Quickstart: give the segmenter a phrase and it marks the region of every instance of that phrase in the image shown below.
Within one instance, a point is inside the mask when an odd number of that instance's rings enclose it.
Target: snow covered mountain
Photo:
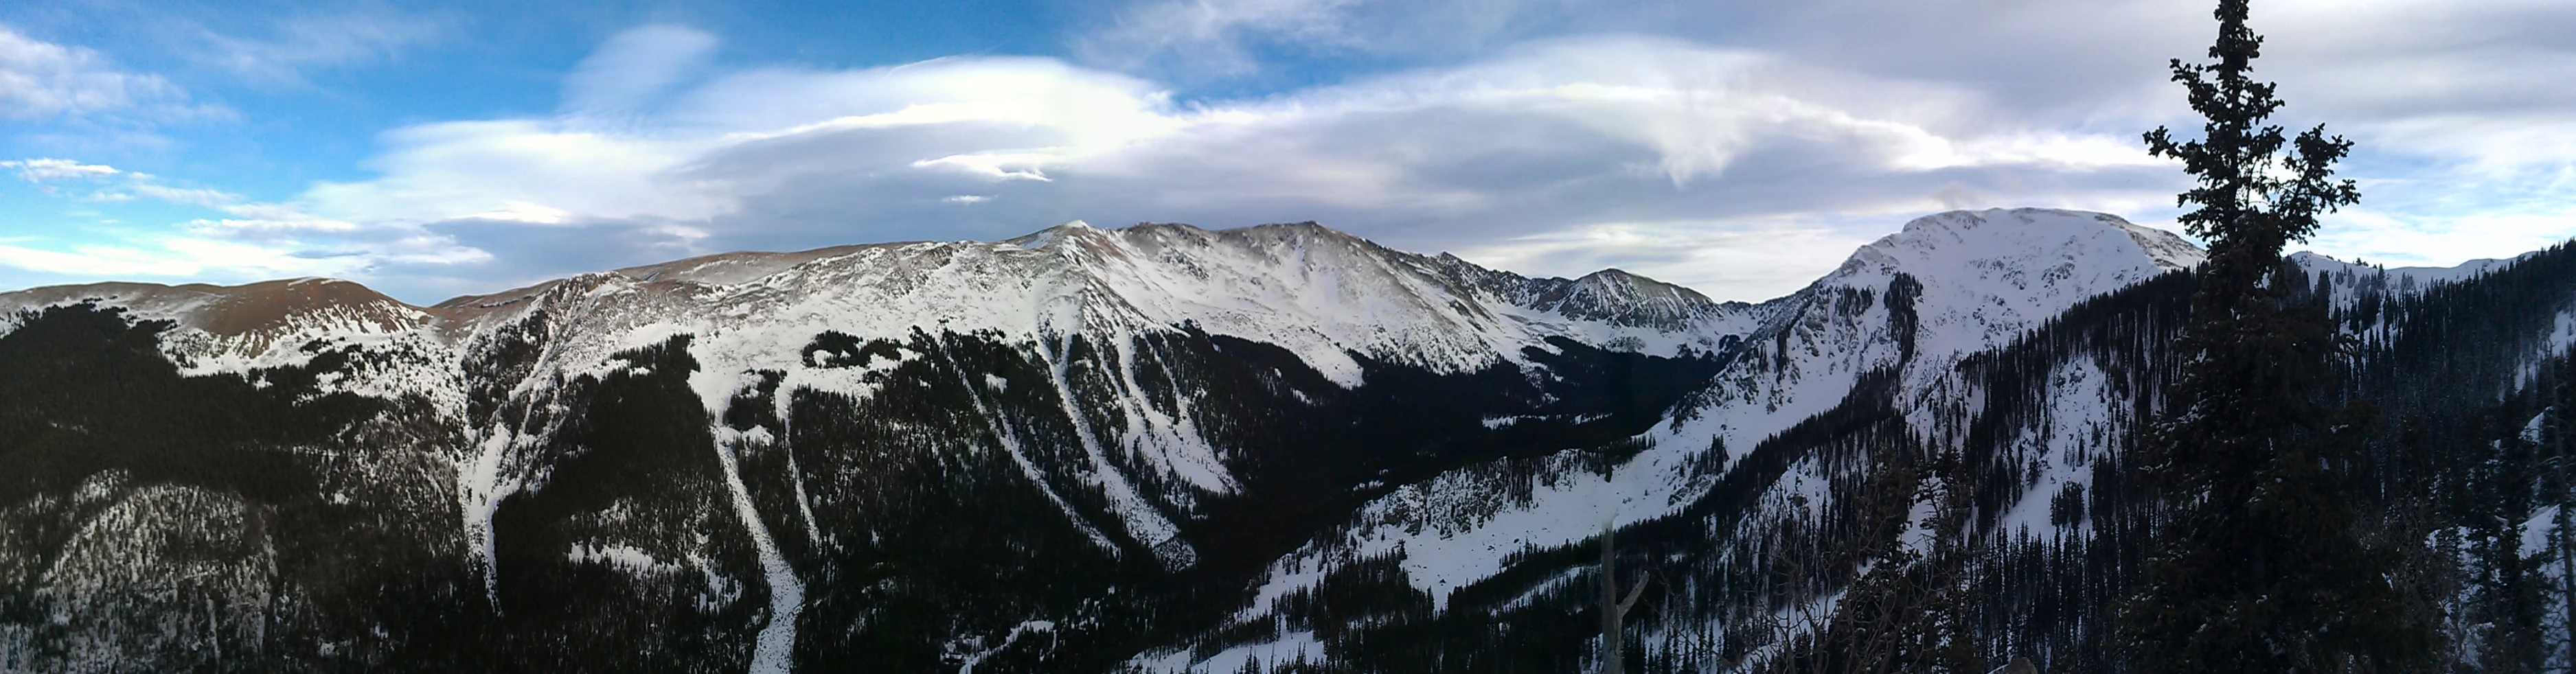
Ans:
[[[976,660],[973,630],[1016,630],[1022,624],[1077,625],[1130,574],[1140,586],[1200,565],[1202,545],[1226,545],[1219,566],[1297,530],[1243,531],[1234,520],[1283,518],[1266,500],[1293,500],[1317,514],[1386,486],[1350,477],[1434,472],[1453,455],[1530,450],[1484,436],[1483,414],[1539,417],[1523,435],[1574,437],[1644,421],[1631,396],[1673,397],[1680,382],[1628,386],[1633,371],[1713,371],[1725,335],[1749,326],[1743,305],[1720,305],[1688,290],[1613,271],[1576,280],[1527,278],[1395,251],[1309,224],[1213,232],[1169,224],[1103,232],[1076,222],[1006,242],[871,245],[788,254],[731,254],[590,275],[415,309],[344,282],[310,279],[228,288],[104,284],[5,294],[22,343],[64,322],[119,322],[176,367],[162,385],[234,380],[293,405],[332,399],[359,409],[347,423],[400,419],[439,430],[406,438],[429,483],[401,487],[448,494],[451,523],[418,542],[480,588],[451,613],[512,616],[523,585],[582,585],[590,573],[629,575],[598,594],[693,597],[648,613],[708,623],[709,658],[773,670],[788,666],[805,608],[886,587],[835,581],[898,560],[940,562],[886,540],[892,529],[938,536],[959,520],[990,518],[980,493],[1035,511],[996,523],[995,547],[1027,547],[1030,584],[1089,584],[1081,593],[1031,606],[1009,624],[908,625],[911,653],[863,655],[888,664]],[[8,637],[69,662],[156,661],[125,649],[161,646],[41,627]],[[157,526],[159,512],[111,528],[56,531],[9,549],[30,554]],[[110,570],[50,565],[37,553],[19,560],[26,596]],[[629,634],[585,623],[622,617],[590,614],[549,626],[571,641],[647,635],[659,621],[637,620]],[[65,488],[113,491],[133,468],[103,467]],[[257,510],[232,484],[167,488]],[[388,485],[373,474],[348,475],[322,450],[314,479]],[[68,525],[94,519],[78,509],[40,509],[26,518]],[[292,437],[257,452],[314,453],[321,438]],[[921,515],[925,488],[952,499],[953,513]],[[638,437],[628,414],[646,414],[669,437]],[[229,561],[241,575],[277,564],[264,553]],[[325,514],[356,502],[334,491],[310,506]],[[1460,447],[1377,451],[1413,437]],[[861,625],[888,607],[844,600]],[[225,608],[272,603],[217,591]],[[1062,556],[1092,557],[1094,579]],[[328,657],[368,657],[311,645]],[[1303,466],[1307,457],[1360,456]]]
[[[2099,214],[2016,208],[1918,218],[1798,293],[1758,304],[1728,303],[1619,270],[1545,280],[1385,248],[1311,223],[1213,231],[1172,224],[1101,230],[1077,222],[1003,242],[873,244],[793,253],[733,253],[599,273],[413,308],[344,281],[298,280],[230,287],[103,284],[0,293],[0,466],[0,613],[0,671],[216,668],[460,668],[977,671],[1232,671],[1336,667],[1386,671],[1577,671],[1597,655],[1586,607],[1603,527],[1662,580],[1631,654],[1648,672],[1777,669],[1855,635],[1853,600],[1901,570],[1964,588],[2029,573],[2087,579],[2095,568],[2055,558],[2005,564],[1993,555],[2079,555],[2106,527],[2067,508],[2119,490],[2118,461],[2170,359],[2162,350],[2200,251],[2177,237]],[[2386,376],[2462,379],[2509,396],[2565,352],[2574,319],[2490,326],[2515,349],[2475,372],[2427,371],[2442,355],[2405,339],[2438,313],[2420,308],[2503,275],[2576,275],[2547,253],[2450,273],[2387,270],[2299,257]],[[2080,610],[2065,625],[1979,624],[1994,657],[2069,652],[2099,631]],[[2565,315],[2576,290],[2554,286],[2538,296]],[[2029,609],[2026,592],[1984,614]]]
[[[1275,564],[1255,603],[1233,619],[1236,625],[1296,623],[1280,599],[1314,591],[1337,571],[1360,560],[1394,560],[1435,613],[1445,611],[1453,593],[1497,593],[1479,583],[1512,587],[1500,608],[1517,608],[1551,592],[1582,594],[1578,568],[1556,569],[1537,584],[1495,578],[1542,551],[1580,545],[1608,522],[1621,527],[1683,516],[1717,498],[1738,472],[1750,476],[1742,453],[1844,404],[1859,389],[1886,386],[1927,413],[1941,405],[1947,374],[1967,353],[2006,341],[2083,300],[2201,262],[2201,252],[2177,237],[2105,215],[2034,209],[1944,213],[1911,221],[1902,231],[1859,249],[1843,266],[1799,292],[1749,308],[1756,327],[1742,335],[1728,367],[1664,416],[1664,423],[1622,441],[1635,453],[1612,466],[1586,469],[1599,460],[1584,452],[1562,453],[1535,467],[1513,459],[1473,466],[1398,490],[1365,507],[1358,518]],[[1152,654],[1138,662],[1151,669],[1229,671],[1249,659],[1272,663],[1319,657],[1329,650],[1310,632],[1288,632],[1276,640],[1238,644],[1211,657],[1186,651]],[[1768,476],[1767,509],[1822,507],[1820,464],[1805,464],[1791,474]]]

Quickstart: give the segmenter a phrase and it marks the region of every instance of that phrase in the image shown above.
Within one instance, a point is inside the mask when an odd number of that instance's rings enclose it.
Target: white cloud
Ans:
[[[1731,296],[1777,288],[1796,273],[1692,273],[1762,243],[1821,246],[1815,254],[1770,259],[1838,258],[1869,236],[1833,228],[1885,228],[1969,191],[2011,203],[2070,205],[2143,202],[2169,186],[2136,176],[2161,170],[2115,136],[2046,129],[1992,128],[1993,103],[1971,89],[1807,67],[1761,54],[1651,38],[1611,37],[1544,42],[1466,66],[1415,70],[1273,98],[1180,105],[1151,82],[1047,59],[963,57],[850,71],[771,68],[728,71],[666,93],[668,58],[614,85],[568,82],[566,111],[550,117],[431,123],[388,132],[371,180],[318,185],[296,201],[325,221],[408,227],[457,236],[460,246],[498,252],[501,267],[560,264],[596,251],[564,251],[543,229],[620,232],[654,242],[625,252],[668,257],[738,248],[788,248],[900,239],[1001,238],[1077,217],[1095,222],[1186,221],[1213,227],[1314,219],[1413,250],[1461,249],[1556,274],[1561,260],[1616,261],[1573,252],[1582,241],[1654,240],[1618,251],[1693,251],[1635,271],[1719,285],[1708,290]],[[610,50],[702,53],[707,41],[656,27],[618,38],[587,63],[652,61]],[[578,100],[633,100],[641,95],[661,102],[606,120]],[[1812,216],[1797,228],[1778,225],[1791,212]]]
[[[2268,75],[2282,82],[2286,122],[2298,127],[2320,122],[2355,139],[2363,148],[2443,162],[2465,162],[2487,170],[2567,165],[2576,161],[2576,88],[2558,84],[2576,80],[2576,42],[2566,38],[2576,27],[2576,4],[2538,0],[2491,0],[2467,3],[2432,0],[2380,0],[2364,3],[2295,0],[2259,10],[2253,21],[2276,27],[2265,44]]]
[[[462,217],[472,219],[554,225],[566,223],[574,215],[567,211],[522,201],[510,201],[493,210]]]
[[[312,215],[292,205],[274,204],[238,204],[224,206],[219,209],[235,217],[193,220],[186,229],[195,233],[230,238],[260,237],[293,234],[342,234],[359,232],[363,227],[355,223]]]
[[[261,246],[223,240],[186,237],[165,237],[123,245],[82,245],[64,251],[0,244],[0,265],[41,273],[102,278],[205,279],[211,278],[243,281],[285,277],[344,275],[354,270],[345,260],[301,257]]]
[[[2447,266],[2467,260],[2508,258],[2565,241],[2576,229],[2576,207],[2563,207],[2553,212],[2471,213],[2446,215],[2396,214],[2359,209],[2326,218],[2321,233],[2304,247],[2348,261],[2357,259],[2389,266]]]
[[[176,260],[128,247],[86,246],[67,252],[0,244],[0,265],[39,273],[73,275],[171,277],[186,277],[198,274],[203,268],[184,260]]]
[[[1277,61],[1304,58],[1389,58],[1466,55],[1550,25],[1564,33],[1637,32],[1639,25],[1585,25],[1589,15],[1630,13],[1645,17],[1658,1],[1579,2],[1572,0],[1145,0],[1114,9],[1101,25],[1087,27],[1069,41],[1083,61],[1126,71],[1150,71],[1185,79],[1260,76]]]
[[[119,170],[107,165],[86,164],[73,160],[46,158],[0,161],[0,169],[14,169],[20,179],[33,183],[70,179],[90,179],[110,177],[120,174]]]
[[[77,160],[53,158],[0,161],[0,170],[14,169],[20,179],[32,183],[43,183],[72,180],[95,181],[121,177],[120,184],[108,191],[94,192],[87,200],[99,202],[120,202],[146,198],[170,203],[221,209],[235,206],[244,200],[240,195],[210,189],[173,187],[163,184],[158,176],[139,172],[123,171],[107,165],[83,163]]]
[[[378,179],[352,183],[323,183],[308,191],[302,199],[323,212],[352,221],[419,223],[518,209],[513,203],[595,217],[659,216],[690,219],[707,217],[722,206],[715,197],[687,185],[665,183],[658,176],[693,155],[708,139],[629,134],[606,128],[593,129],[571,119],[446,122],[405,128],[388,133],[383,139],[389,150],[363,164],[381,173]]]
[[[1739,46],[1785,62],[1886,80],[1938,83],[1995,97],[1986,117],[1959,123],[1994,125],[1992,131],[2111,132],[2133,150],[2135,133],[2159,123],[2194,125],[2177,86],[2167,83],[2166,58],[2198,59],[2216,28],[2206,5],[2158,0],[2106,0],[2078,3],[2037,0],[1820,0],[1786,5],[1688,0],[1599,0],[1578,5],[1540,0],[1394,3],[1365,0],[1137,0],[1115,10],[1113,26],[1067,39],[1096,63],[1180,74],[1205,71],[1204,61],[1235,64],[1222,72],[1253,77],[1264,66],[1293,65],[1320,52],[1401,56],[1445,44],[1482,45],[1566,35],[1621,33],[1655,35],[1702,44]],[[2576,155],[2576,88],[2554,84],[2576,79],[2576,5],[2559,0],[2283,0],[2254,5],[2253,27],[2268,38],[2256,75],[2280,82],[2290,104],[2278,121],[2297,128],[2321,122],[2362,142],[2363,150],[2441,161],[2468,159],[2490,166],[2562,165]],[[1879,105],[1907,105],[1911,97],[1899,92],[1858,95]]]
[[[1137,4],[1120,13],[1113,28],[1083,43],[1082,50],[1097,58],[1132,66],[1152,60],[1186,54],[1195,69],[1216,74],[1237,74],[1256,68],[1255,59],[1240,42],[1249,39],[1268,38],[1311,43],[1348,43],[1345,12],[1367,0],[1162,0]]]
[[[127,188],[137,196],[177,204],[216,208],[227,207],[242,201],[242,196],[217,190],[197,188],[177,188],[146,181],[139,180]]]
[[[21,178],[53,193],[50,183],[75,179],[112,184],[81,199],[87,203],[120,203],[146,199],[209,210],[221,216],[190,220],[166,231],[137,233],[116,226],[75,235],[76,241],[50,236],[10,237],[0,248],[0,266],[27,272],[94,278],[138,277],[236,281],[311,275],[365,276],[389,266],[467,264],[491,260],[491,255],[405,223],[375,223],[367,225],[315,215],[299,204],[258,202],[221,190],[170,186],[157,176],[74,160],[48,158],[0,161],[0,170],[15,169]],[[103,226],[117,222],[93,211],[83,214]],[[94,242],[101,235],[120,240],[115,245]]]
[[[461,291],[721,250],[798,248],[871,241],[1007,237],[1060,221],[1179,221],[1214,227],[1312,219],[1413,251],[1449,250],[1516,271],[1570,276],[1608,265],[1692,285],[1721,298],[1760,299],[1813,279],[1856,246],[1928,210],[2002,206],[2090,207],[2154,224],[2186,181],[2178,167],[2145,157],[2136,135],[2158,124],[2196,128],[2163,59],[2200,54],[2214,28],[2203,6],[2148,0],[2061,3],[2032,0],[1835,0],[1777,5],[1650,0],[1386,3],[1364,0],[1145,0],[1120,11],[1118,26],[1071,40],[1080,60],[964,56],[879,68],[716,67],[716,37],[681,26],[648,26],[612,38],[565,78],[562,103],[549,115],[428,122],[384,132],[367,179],[318,184],[273,212],[222,191],[112,184],[111,194],[204,206],[216,212],[179,233],[340,261],[385,287]],[[2284,125],[2324,122],[2363,143],[2344,174],[2366,179],[2364,208],[2331,219],[2317,247],[2386,261],[2456,262],[2455,256],[2505,256],[2576,232],[2563,203],[2576,160],[2576,89],[2535,84],[2576,78],[2576,4],[2520,0],[2474,3],[2297,1],[2258,6],[2255,27],[2271,37],[2258,75],[2284,82]],[[1364,60],[1371,75],[1241,99],[1175,99],[1170,82]]]
[[[719,42],[714,35],[683,26],[648,26],[621,33],[581,63],[566,80],[564,105],[567,109],[590,114],[613,114],[643,105],[704,64]]]
[[[209,48],[191,53],[192,57],[258,85],[302,85],[307,71],[365,62],[390,56],[399,51],[432,40],[446,31],[446,23],[429,16],[354,13],[328,16],[303,16],[279,22],[268,37],[247,37],[223,34],[198,26],[197,35]]]
[[[490,262],[490,253],[456,244],[453,238],[400,227],[367,227],[315,217],[278,205],[239,205],[231,208],[244,216],[195,220],[168,231],[141,234],[119,229],[91,232],[75,243],[47,237],[19,237],[0,244],[0,267],[61,277],[101,280],[131,278],[238,283],[286,277],[319,276],[366,278],[381,276],[386,269],[411,266],[452,267]],[[91,242],[104,234],[115,243]]]
[[[1046,152],[979,152],[966,154],[955,154],[937,158],[913,161],[910,165],[915,168],[942,168],[997,180],[1028,180],[1051,182],[1042,171],[1047,165],[1067,163],[1066,157]]]
[[[510,220],[560,223],[585,218],[646,218],[702,220],[739,209],[737,201],[822,173],[861,178],[869,171],[1041,179],[1040,168],[1154,136],[1180,123],[1158,93],[1139,81],[1039,59],[947,59],[895,67],[849,71],[757,70],[732,73],[676,95],[659,114],[642,120],[604,120],[575,111],[549,118],[435,123],[386,133],[387,152],[367,162],[381,177],[361,182],[322,184],[302,199],[335,216],[358,221],[430,222],[537,208],[554,216]],[[907,148],[873,147],[874,153],[816,154],[817,145],[868,134]],[[719,168],[708,164],[728,158],[742,160]],[[918,149],[945,143],[945,152]]]
[[[2564,241],[2576,233],[2576,204],[2565,197],[2576,192],[2576,165],[2507,170],[2482,166],[2436,171],[2430,185],[2407,180],[2370,180],[2362,182],[2363,203],[2322,218],[2323,226],[2307,247],[2344,259],[2358,258],[2394,266],[2445,266],[2469,259],[2506,258]]]
[[[40,121],[112,111],[138,111],[149,115],[176,117],[210,112],[189,104],[187,93],[159,76],[122,71],[95,51],[32,39],[5,26],[0,26],[0,121]]]
[[[1774,218],[1719,222],[1605,223],[1475,245],[1454,252],[1462,258],[1485,266],[1517,270],[1529,274],[1570,278],[1612,267],[1700,290],[1720,300],[1756,301],[1788,294],[1816,280],[1819,269],[1830,269],[1871,238],[1850,223],[1828,223],[1786,216]]]

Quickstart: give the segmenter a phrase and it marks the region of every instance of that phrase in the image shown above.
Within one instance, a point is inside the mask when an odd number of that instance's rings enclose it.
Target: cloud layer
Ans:
[[[0,25],[0,121],[28,122],[110,111],[136,110],[163,116],[184,116],[202,111],[189,103],[186,92],[159,76],[123,71],[95,52],[33,39]]]
[[[46,274],[163,278],[261,279],[308,276],[366,276],[393,265],[418,264],[449,266],[490,262],[490,254],[455,244],[453,239],[398,222],[358,223],[316,215],[297,204],[255,202],[221,190],[173,185],[156,175],[63,159],[0,160],[0,169],[47,193],[97,203],[148,201],[213,212],[214,216],[191,219],[169,231],[134,237],[115,243],[88,242],[55,249],[21,246],[0,238],[0,264]]]
[[[998,239],[1076,218],[1102,225],[1179,221],[1215,228],[1311,219],[1412,251],[1444,251],[1523,273],[1572,276],[1610,265],[1693,286],[1720,298],[1758,300],[1790,291],[1909,218],[1952,207],[2049,206],[2110,210],[2150,224],[2171,217],[2180,168],[2145,157],[2136,135],[2159,124],[2196,128],[2162,60],[2198,54],[2212,29],[2204,8],[2159,1],[1952,0],[1731,5],[1656,0],[1396,3],[1367,0],[1153,0],[1122,7],[1068,40],[1068,57],[961,56],[878,68],[723,63],[724,38],[686,25],[645,25],[611,37],[567,73],[550,113],[415,123],[383,132],[363,179],[327,181],[275,202],[64,159],[17,160],[0,168],[68,197],[201,208],[164,235],[106,251],[84,273],[70,249],[0,241],[0,264],[70,273],[131,274],[155,259],[174,271],[231,278],[291,271],[355,276],[413,301],[694,254],[912,239]],[[2335,216],[2314,244],[2326,253],[2405,265],[2514,254],[2576,233],[2576,89],[2538,83],[2576,80],[2576,7],[2541,0],[2324,2],[2264,2],[2254,20],[2271,38],[2258,75],[2283,81],[2284,124],[2326,123],[2362,144],[2344,174],[2364,180],[2364,206]],[[0,73],[20,61],[126,83],[122,101],[186,102],[150,76],[120,74],[92,53],[39,43],[11,62],[11,33],[0,32]],[[1355,63],[1351,75],[1249,95],[1208,97],[1193,82],[1260,81],[1281,69]]]
[[[2167,172],[2114,136],[1999,127],[1981,121],[2001,111],[1977,91],[1938,83],[1877,78],[1667,39],[1617,36],[1538,42],[1468,66],[1412,70],[1259,100],[1182,104],[1151,81],[1050,59],[973,57],[858,70],[767,68],[724,72],[680,87],[678,74],[698,70],[711,44],[704,34],[656,26],[615,38],[572,79],[563,111],[550,117],[423,124],[387,133],[373,180],[317,185],[299,203],[338,222],[403,223],[495,255],[493,265],[532,277],[720,250],[811,247],[886,239],[998,239],[1077,217],[1104,224],[1178,220],[1215,228],[1312,219],[1414,250],[1454,250],[1535,273],[1578,274],[1608,263],[1747,299],[1788,291],[1814,272],[1706,262],[1729,254],[1671,254],[1674,250],[1801,248],[1793,258],[1827,266],[1872,230],[1931,209],[2001,204],[2136,205],[2140,183],[2163,189]],[[1600,236],[1632,243],[1582,252],[1569,244]],[[624,242],[609,252],[557,249],[603,239]],[[437,275],[437,268],[387,266],[378,273]]]

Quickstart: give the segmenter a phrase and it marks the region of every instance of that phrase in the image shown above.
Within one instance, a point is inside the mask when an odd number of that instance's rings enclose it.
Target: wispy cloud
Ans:
[[[1161,0],[1132,5],[1115,16],[1113,27],[1077,42],[1078,49],[1093,59],[1131,68],[1173,58],[1185,59],[1188,68],[1215,75],[1242,74],[1258,66],[1247,42],[1264,40],[1302,43],[1310,47],[1352,45],[1354,40],[1348,34],[1346,11],[1368,0]]]
[[[347,266],[326,258],[306,257],[257,245],[217,240],[177,237],[167,237],[124,244],[85,244],[62,250],[0,244],[0,265],[36,272],[72,276],[154,279],[244,278],[251,279],[347,274]]]
[[[46,180],[93,196],[207,209],[201,219],[171,224],[173,239],[247,246],[355,274],[410,300],[719,250],[801,248],[869,241],[1006,237],[1065,220],[1189,222],[1215,227],[1313,219],[1410,250],[1447,250],[1520,272],[1570,275],[1609,265],[1689,284],[1720,298],[1759,300],[1812,280],[1857,245],[1929,210],[2045,205],[2111,211],[2148,224],[2171,217],[2184,174],[2143,154],[2136,135],[2156,125],[2197,126],[2162,63],[2201,52],[2213,27],[2204,7],[2154,0],[1957,0],[1754,3],[1642,0],[1393,3],[1380,0],[1140,0],[1070,39],[1068,58],[961,56],[888,67],[720,66],[721,38],[688,26],[650,25],[610,38],[565,76],[559,104],[540,114],[429,121],[384,131],[361,179],[328,181],[271,204],[184,181],[66,174]],[[2518,252],[2576,232],[2564,195],[2576,181],[2576,89],[2538,84],[2576,78],[2576,5],[2538,0],[2484,2],[2282,0],[2257,7],[2256,27],[2271,36],[2258,75],[2284,83],[2283,124],[2323,123],[2362,142],[2344,174],[2365,180],[2365,204],[2331,219],[2317,249],[2395,263],[2439,263]],[[1234,98],[1188,94],[1197,83],[1324,61],[1366,61],[1361,73]],[[373,49],[338,50],[354,63],[393,52],[380,39]]]
[[[115,176],[124,173],[108,165],[87,164],[74,160],[50,158],[0,161],[0,169],[13,170],[20,179],[32,183],[39,183],[70,179],[95,179]]]
[[[1464,54],[1528,32],[1530,23],[1581,24],[1568,19],[1598,11],[1616,12],[1651,3],[1622,0],[1602,9],[1568,0],[1145,0],[1117,7],[1099,24],[1076,33],[1069,39],[1073,52],[1087,63],[1133,72],[1151,72],[1187,79],[1251,76],[1284,59],[1447,55]]]
[[[208,46],[194,56],[213,67],[258,85],[275,86],[304,85],[310,71],[349,66],[387,58],[407,48],[422,44],[447,33],[448,23],[430,16],[364,12],[321,16],[303,16],[280,21],[263,36],[220,33],[202,26],[195,28],[196,37]]]
[[[1720,221],[1687,221],[1648,223],[1600,223],[1470,245],[1454,252],[1461,257],[1480,264],[1534,275],[1572,277],[1611,267],[1695,288],[1720,292],[1723,299],[1756,300],[1787,294],[1814,281],[1820,269],[1829,269],[1872,238],[1863,233],[1881,222],[1833,222],[1826,218],[1781,216]],[[1853,221],[1866,217],[1842,216]]]
[[[10,171],[48,194],[62,194],[62,186],[83,185],[91,192],[81,200],[101,204],[147,201],[206,210],[212,217],[193,218],[166,229],[135,231],[115,227],[68,240],[49,236],[13,237],[0,244],[0,267],[57,275],[248,281],[284,275],[366,276],[389,265],[470,263],[490,260],[490,255],[402,222],[358,223],[314,214],[301,204],[261,202],[221,190],[170,184],[160,176],[67,159],[39,158],[0,161],[0,171]],[[102,235],[118,240],[114,244],[96,241]],[[99,225],[115,224],[114,220],[99,218]]]
[[[1688,273],[1684,267],[1767,246],[1817,244],[1826,258],[1847,253],[1860,214],[1893,222],[1969,194],[2020,204],[2096,206],[2145,202],[2168,187],[2141,174],[2164,170],[2114,136],[2047,129],[1995,129],[1979,121],[1996,113],[1984,96],[1962,87],[1865,76],[1673,40],[1619,37],[1550,41],[1466,66],[1411,71],[1285,96],[1230,103],[1177,104],[1154,82],[1042,58],[951,58],[887,68],[832,70],[769,68],[729,71],[665,92],[669,65],[701,62],[705,40],[655,27],[617,38],[589,63],[657,63],[615,89],[660,98],[651,108],[610,119],[588,113],[601,85],[575,77],[564,112],[550,117],[425,124],[387,133],[376,179],[319,185],[297,200],[306,211],[350,223],[392,223],[457,237],[460,245],[491,252],[510,276],[568,272],[567,261],[613,266],[724,249],[810,247],[871,240],[1005,237],[1076,217],[1098,222],[1186,221],[1215,227],[1313,219],[1417,250],[1467,250],[1500,263],[1557,273],[1565,260],[1616,261],[1576,252],[1581,242],[1644,242],[1602,250],[1694,252],[1642,263],[1644,273],[1678,274],[1721,296],[1752,299],[1795,287],[1789,272]],[[632,237],[631,259],[598,260],[600,235]],[[1814,216],[1795,228],[1778,225],[1791,212]],[[621,52],[637,50],[686,58],[643,58]],[[580,240],[545,233],[588,231]],[[404,273],[454,274],[425,266]]]
[[[714,35],[685,26],[658,25],[632,29],[616,36],[586,59],[566,78],[563,107],[569,112],[593,116],[626,114],[647,104],[682,79],[701,69],[719,42]]]
[[[125,71],[94,50],[35,40],[8,27],[0,25],[0,121],[39,122],[106,113],[116,113],[160,119],[218,114],[221,110],[191,103],[187,92],[160,76]]]

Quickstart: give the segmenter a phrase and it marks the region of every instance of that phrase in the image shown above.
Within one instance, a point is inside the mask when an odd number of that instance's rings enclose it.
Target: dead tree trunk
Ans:
[[[2550,537],[2560,559],[2561,566],[2560,587],[2566,611],[2562,618],[2561,643],[2570,664],[2576,667],[2576,533],[2570,530],[2576,523],[2576,490],[2576,454],[2571,454],[2568,440],[2572,431],[2563,427],[2563,420],[2560,426],[2551,427],[2548,436],[2556,451],[2551,458],[2561,493],[2557,495],[2558,504]],[[2565,390],[2566,384],[2562,383],[2552,391],[2554,403],[2547,412],[2562,418],[2566,401],[2557,399]]]
[[[1602,633],[1601,666],[1599,671],[1603,674],[1621,674],[1624,664],[1624,618],[1639,598],[1646,584],[1645,579],[1640,578],[1622,598],[1618,590],[1615,557],[1614,531],[1609,523],[1605,522],[1600,537],[1600,601]]]

